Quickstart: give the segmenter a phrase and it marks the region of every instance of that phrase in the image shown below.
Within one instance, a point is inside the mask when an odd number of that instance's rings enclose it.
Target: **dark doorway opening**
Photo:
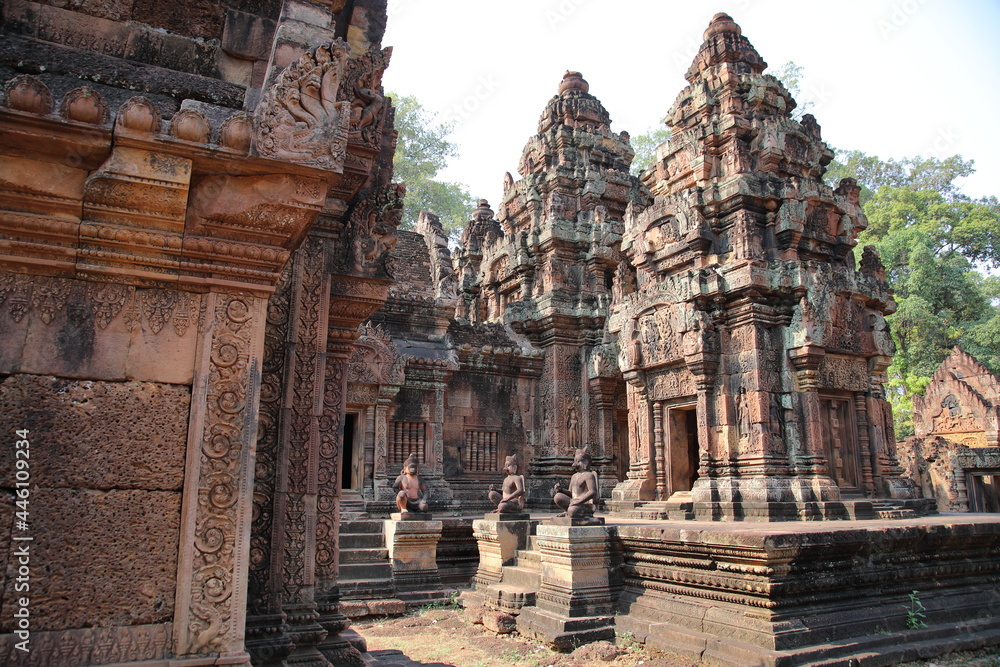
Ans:
[[[342,460],[342,489],[354,489],[358,488],[357,471],[355,445],[355,431],[357,420],[357,413],[348,413],[345,415]]]
[[[670,494],[690,492],[698,475],[699,450],[696,407],[692,405],[668,410],[668,430],[668,448],[669,488]]]
[[[967,486],[969,493],[970,511],[977,512],[1000,513],[1000,472],[990,472],[984,473],[976,471],[968,474],[967,478],[968,482]]]

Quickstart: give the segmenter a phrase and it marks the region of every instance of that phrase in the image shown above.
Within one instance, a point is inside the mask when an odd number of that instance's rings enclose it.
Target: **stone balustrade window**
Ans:
[[[422,422],[392,421],[390,425],[389,460],[391,465],[402,465],[411,454],[416,454],[419,463],[423,464],[425,460],[426,424]]]
[[[465,446],[463,453],[463,464],[466,472],[495,472],[500,470],[499,455],[499,433],[494,431],[466,431]]]

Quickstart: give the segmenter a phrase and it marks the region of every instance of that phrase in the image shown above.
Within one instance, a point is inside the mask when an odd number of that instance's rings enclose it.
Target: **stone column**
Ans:
[[[819,365],[825,353],[825,349],[812,345],[806,345],[789,350],[789,356],[795,371],[796,389],[799,393],[802,414],[803,436],[802,440],[804,451],[799,454],[795,463],[800,475],[829,475],[823,443],[822,416],[819,395]]]
[[[663,413],[663,406],[662,402],[655,402],[653,405],[653,437],[656,460],[655,461],[655,474],[656,498],[660,500],[665,500],[667,493],[667,481],[665,449],[664,437],[665,437]]]
[[[570,650],[584,643],[614,639],[614,615],[611,588],[613,582],[609,534],[610,528],[605,526],[570,526],[541,524],[536,531],[541,558],[541,584],[536,606],[523,608],[517,619],[517,628],[522,634],[542,641],[560,650]]]
[[[388,417],[394,401],[400,387],[382,385],[379,389],[378,401],[375,408],[374,425],[375,450],[373,478],[375,500],[392,500],[396,494],[391,490],[392,475],[388,468]]]

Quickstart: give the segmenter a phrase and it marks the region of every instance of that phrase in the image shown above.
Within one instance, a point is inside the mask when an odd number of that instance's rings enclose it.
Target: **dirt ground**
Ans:
[[[616,642],[599,642],[581,647],[569,654],[554,652],[542,645],[513,633],[500,635],[472,622],[466,612],[450,607],[432,608],[408,616],[393,618],[361,619],[352,626],[367,640],[369,650],[398,649],[413,661],[425,663],[442,663],[456,667],[606,667],[610,665],[621,667],[692,667],[702,663],[676,655],[646,649],[627,635],[618,637]],[[957,653],[931,660],[905,663],[905,667],[1000,667],[1000,648]]]

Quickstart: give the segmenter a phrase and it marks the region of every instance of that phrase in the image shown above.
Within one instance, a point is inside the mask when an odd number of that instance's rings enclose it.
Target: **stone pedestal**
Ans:
[[[514,562],[518,550],[524,550],[532,530],[532,523],[526,514],[509,514],[489,513],[482,519],[478,519],[473,522],[473,531],[477,544],[480,558],[477,573],[473,581],[476,590],[480,592],[487,587],[501,582],[503,567]]]
[[[522,609],[517,621],[518,629],[522,634],[540,640],[558,649],[570,650],[584,643],[614,638],[611,553],[608,526],[571,526],[543,524],[538,526],[536,532],[541,558],[541,585],[537,597],[537,606]]]
[[[391,519],[385,521],[385,540],[392,569],[394,583],[397,597],[409,601],[414,601],[433,593],[432,597],[440,597],[441,583],[436,561],[437,545],[440,539],[443,525],[442,521],[417,518],[417,513],[391,514]],[[421,517],[431,515],[420,513]]]

